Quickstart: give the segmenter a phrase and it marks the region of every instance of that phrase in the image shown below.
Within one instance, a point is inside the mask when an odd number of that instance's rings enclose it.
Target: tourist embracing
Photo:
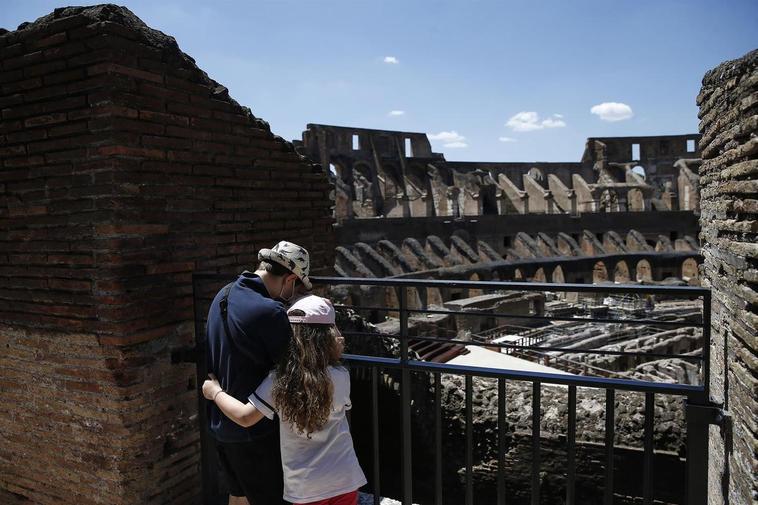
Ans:
[[[284,473],[284,499],[295,504],[320,505],[356,505],[358,497],[358,489],[367,482],[356,457],[346,415],[351,406],[349,373],[339,362],[343,347],[343,339],[335,324],[335,309],[328,300],[314,295],[299,298],[288,310],[289,319],[293,326],[293,335],[286,351],[278,365],[256,389],[251,389],[248,398],[241,400],[235,395],[228,394],[215,376],[210,375],[202,387],[205,398],[212,401],[223,413],[240,426],[254,426],[278,416],[281,440],[281,456]]]
[[[284,304],[294,299],[301,288],[311,290],[309,254],[306,249],[290,242],[282,241],[270,249],[262,249],[258,255],[259,264],[254,272],[245,271],[218,292],[210,307],[207,320],[207,347],[206,356],[207,370],[217,378],[219,385],[230,397],[246,402],[251,392],[257,389],[287,350],[293,333]],[[278,424],[268,418],[251,427],[243,427],[229,420],[212,401],[208,406],[209,429],[216,442],[218,456],[230,495],[229,505],[266,505],[283,503],[283,486]]]

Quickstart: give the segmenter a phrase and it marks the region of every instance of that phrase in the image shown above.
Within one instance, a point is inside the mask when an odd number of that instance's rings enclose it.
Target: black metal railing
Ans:
[[[506,441],[506,390],[508,382],[531,383],[532,394],[531,459],[531,504],[540,504],[540,415],[542,385],[567,385],[566,479],[565,504],[576,504],[576,427],[577,387],[605,390],[604,485],[603,504],[610,505],[614,499],[615,391],[629,391],[644,394],[644,419],[642,485],[643,504],[653,504],[654,408],[656,395],[671,395],[685,400],[686,435],[686,489],[681,490],[687,505],[706,504],[708,440],[709,424],[718,424],[718,408],[709,402],[711,303],[711,292],[704,288],[649,285],[601,285],[510,282],[441,281],[416,279],[316,277],[311,280],[318,286],[369,286],[394,290],[397,305],[393,307],[368,307],[357,305],[336,305],[337,309],[352,308],[359,312],[363,310],[390,312],[398,316],[399,329],[396,334],[379,336],[397,338],[399,342],[399,357],[386,357],[346,354],[343,359],[349,366],[369,369],[371,400],[372,487],[377,505],[381,492],[380,473],[379,372],[392,371],[400,376],[401,498],[403,504],[411,504],[413,497],[413,466],[411,416],[412,409],[411,374],[428,374],[433,378],[434,432],[434,505],[443,504],[443,471],[441,404],[442,373],[463,376],[465,383],[465,504],[473,505],[473,377],[497,379],[498,466],[496,478],[497,504],[504,504],[506,499],[505,459]],[[532,319],[540,321],[571,321],[613,324],[703,328],[703,346],[701,356],[636,352],[647,357],[673,357],[698,362],[701,366],[700,385],[662,383],[618,378],[596,377],[427,362],[411,358],[409,340],[436,341],[493,347],[565,351],[576,353],[622,355],[635,352],[551,347],[547,345],[518,345],[413,335],[409,335],[409,316],[415,313],[479,316],[500,319]],[[408,307],[408,288],[464,289],[632,295],[654,295],[702,300],[702,318],[698,321],[662,321],[651,318],[621,320],[593,317],[554,317],[493,312],[472,312]],[[193,278],[196,300],[196,326],[199,380],[205,376],[203,356],[204,314],[198,314],[198,297],[212,295],[229,278],[213,274],[195,274]],[[205,483],[212,476],[203,459],[203,478]],[[206,432],[204,415],[205,409],[200,408],[201,429]],[[200,438],[207,454],[207,440],[205,436]],[[204,291],[199,287],[204,283],[214,289]]]

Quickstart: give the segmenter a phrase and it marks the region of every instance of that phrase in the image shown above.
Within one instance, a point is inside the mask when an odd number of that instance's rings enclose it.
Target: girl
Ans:
[[[213,375],[203,383],[204,397],[214,402],[225,415],[243,427],[252,426],[264,417],[272,419],[278,414],[280,425],[280,441],[284,480],[284,500],[296,504],[353,505],[357,503],[358,489],[367,482],[357,460],[345,413],[350,407],[350,383],[348,371],[339,366],[344,340],[335,325],[335,311],[329,300],[313,295],[298,299],[287,312],[293,327],[293,336],[283,357],[278,365],[249,397],[249,403],[245,404],[224,392]]]

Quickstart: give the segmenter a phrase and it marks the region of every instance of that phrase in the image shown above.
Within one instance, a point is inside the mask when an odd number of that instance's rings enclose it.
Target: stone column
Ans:
[[[577,215],[578,211],[577,204],[577,197],[576,193],[572,188],[568,193],[568,197],[570,200],[570,209],[571,215]]]

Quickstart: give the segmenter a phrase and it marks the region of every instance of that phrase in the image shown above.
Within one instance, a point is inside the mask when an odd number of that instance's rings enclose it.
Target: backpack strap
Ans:
[[[233,283],[228,283],[224,288],[222,297],[219,303],[222,321],[227,338],[234,340],[229,329],[228,320],[228,304],[229,296]]]
[[[225,333],[227,337],[242,354],[257,363],[262,362],[261,357],[255,355],[246,348],[240,344],[234,333],[231,332],[228,321],[228,310],[229,296],[234,283],[233,281],[224,287],[222,298],[219,303],[220,311]]]

